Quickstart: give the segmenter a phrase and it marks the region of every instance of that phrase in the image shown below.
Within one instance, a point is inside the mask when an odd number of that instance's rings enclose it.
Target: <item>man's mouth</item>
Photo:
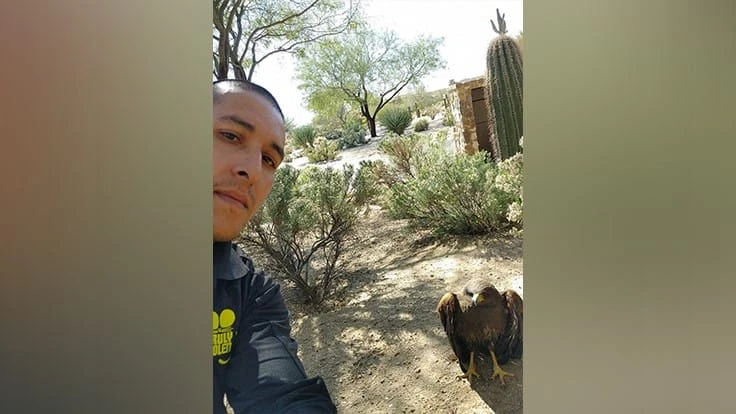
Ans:
[[[244,200],[245,197],[237,195],[232,193],[215,191],[214,193],[217,197],[226,202],[234,205],[239,208],[243,209],[247,209],[247,204]]]

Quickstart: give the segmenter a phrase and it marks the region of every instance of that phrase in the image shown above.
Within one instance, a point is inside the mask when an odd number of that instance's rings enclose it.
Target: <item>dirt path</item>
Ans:
[[[339,287],[341,294],[327,304],[328,310],[318,313],[305,307],[301,296],[294,286],[282,280],[285,296],[292,315],[293,333],[299,344],[299,353],[309,374],[323,377],[341,413],[481,413],[522,414],[523,363],[515,359],[502,367],[515,375],[502,384],[497,380],[489,381],[491,370],[490,358],[479,359],[478,368],[483,377],[472,384],[456,378],[461,372],[435,311],[437,303],[446,290],[457,291],[472,276],[488,276],[499,290],[513,288],[523,296],[522,242],[520,238],[508,236],[456,237],[437,242],[428,241],[425,233],[408,231],[405,222],[389,220],[379,209],[373,209],[360,223],[354,239],[341,260],[345,271]],[[338,166],[346,162],[356,163],[363,159],[380,157],[377,148],[380,137],[366,145],[341,152],[339,160],[323,165]],[[432,123],[431,131],[441,128],[441,119]],[[263,259],[254,258],[257,263],[265,263]],[[278,278],[278,274],[269,269],[270,273]]]
[[[341,290],[344,294],[328,304],[332,310],[316,313],[305,308],[298,292],[287,282],[283,282],[287,301],[292,313],[294,335],[300,345],[299,353],[309,373],[321,375],[325,380],[341,413],[483,413],[516,414],[522,412],[523,365],[521,360],[510,361],[503,369],[516,375],[501,384],[497,380],[489,381],[491,369],[489,358],[479,361],[479,370],[486,376],[472,384],[455,378],[461,372],[435,312],[436,303],[445,291],[460,289],[470,276],[483,275],[490,277],[499,289],[513,288],[523,295],[522,277],[521,240],[510,236],[496,237],[462,237],[440,243],[423,241],[421,233],[407,231],[403,222],[390,221],[379,212],[373,212],[361,224],[357,238],[344,258],[346,269]]]

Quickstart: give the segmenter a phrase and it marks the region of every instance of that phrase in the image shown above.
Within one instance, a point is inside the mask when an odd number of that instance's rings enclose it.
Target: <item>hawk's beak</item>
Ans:
[[[477,294],[473,295],[473,302],[476,306],[477,305],[481,304],[484,300],[484,299],[483,295],[479,293],[480,294]]]

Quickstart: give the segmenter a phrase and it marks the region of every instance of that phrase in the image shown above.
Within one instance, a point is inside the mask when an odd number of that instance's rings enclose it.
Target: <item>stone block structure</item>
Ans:
[[[484,150],[491,153],[490,130],[490,121],[486,105],[485,75],[458,81],[450,81],[450,90],[448,98],[451,113],[454,118],[455,126],[455,147],[457,151],[473,154],[479,150]]]

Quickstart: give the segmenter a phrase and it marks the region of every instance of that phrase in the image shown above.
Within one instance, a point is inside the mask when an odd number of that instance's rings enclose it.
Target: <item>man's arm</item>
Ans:
[[[229,364],[227,378],[227,397],[236,414],[249,413],[334,413],[336,410],[324,383],[320,377],[309,378],[297,356],[297,343],[291,337],[289,314],[283,299],[279,285],[259,272],[251,278],[244,310],[244,317]]]

